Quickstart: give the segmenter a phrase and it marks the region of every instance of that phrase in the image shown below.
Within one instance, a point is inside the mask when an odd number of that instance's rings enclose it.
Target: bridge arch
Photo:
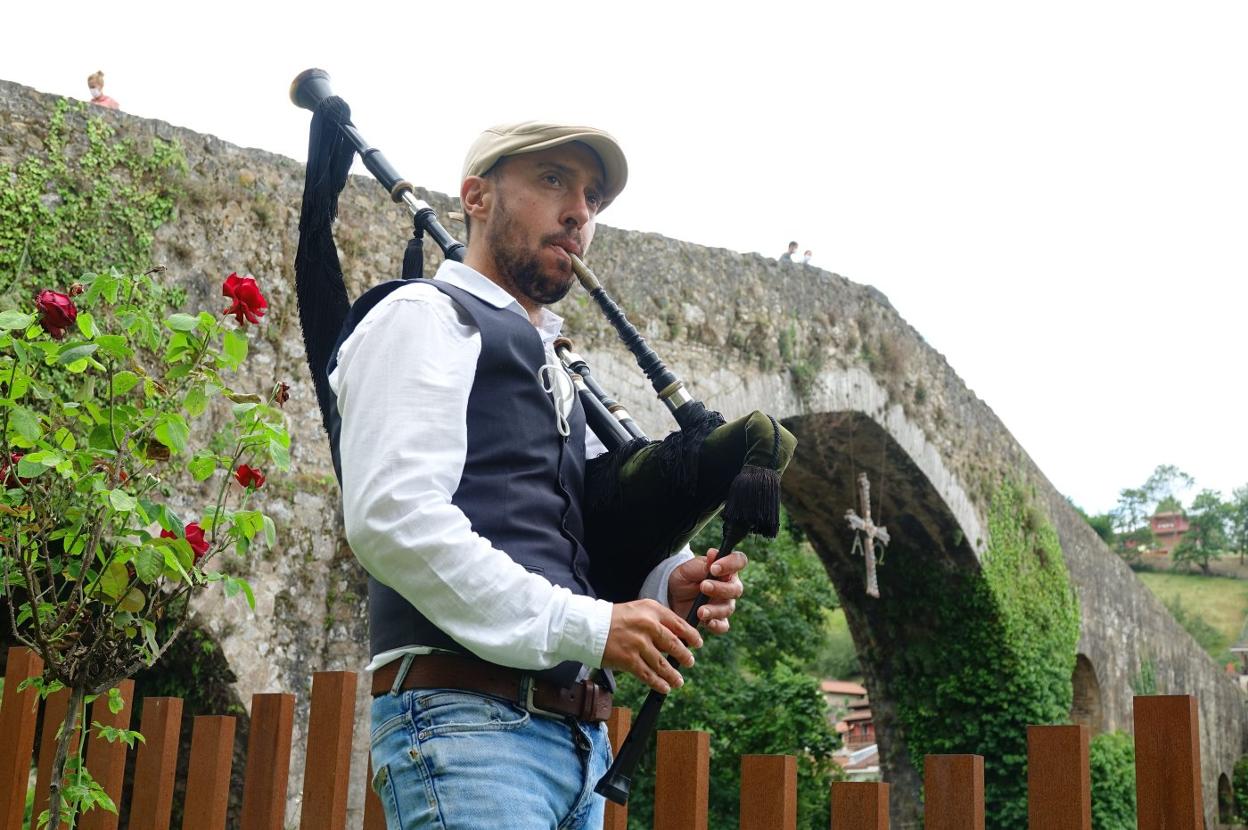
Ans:
[[[1086,725],[1093,736],[1105,731],[1104,708],[1100,684],[1095,667],[1087,655],[1080,653],[1076,655],[1075,667],[1072,678],[1072,701],[1070,719],[1072,723]]]

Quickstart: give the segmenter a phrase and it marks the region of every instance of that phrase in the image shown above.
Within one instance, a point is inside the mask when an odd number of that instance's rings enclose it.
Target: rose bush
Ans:
[[[227,379],[245,360],[248,350],[247,326],[260,322],[268,305],[253,276],[228,275],[221,290],[233,302],[219,313],[168,313],[173,292],[147,274],[132,277],[113,272],[86,275],[65,294],[49,288],[38,292],[32,308],[0,311],[0,433],[5,441],[0,467],[0,583],[14,636],[44,659],[44,675],[33,680],[45,695],[58,688],[70,689],[70,701],[53,764],[50,819],[53,827],[88,808],[116,808],[77,759],[66,769],[69,743],[90,699],[106,691],[119,707],[115,684],[158,659],[185,626],[192,596],[212,583],[221,583],[227,596],[241,595],[255,608],[250,585],[216,560],[228,551],[243,557],[257,544],[273,546],[277,532],[272,520],[248,503],[266,479],[258,465],[285,470],[289,464],[289,437],[281,408],[289,387],[276,381],[264,395],[236,391]],[[93,731],[109,740],[136,740],[137,733],[98,726]]]

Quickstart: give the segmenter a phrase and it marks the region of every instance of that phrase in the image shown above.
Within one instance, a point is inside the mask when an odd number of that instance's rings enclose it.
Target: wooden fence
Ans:
[[[1139,830],[1202,830],[1204,826],[1196,703],[1191,696],[1135,697],[1136,768]],[[0,713],[0,830],[20,830],[33,759],[36,763],[35,815],[46,808],[55,731],[66,709],[68,692],[53,693],[44,704],[44,730],[35,740],[39,700],[34,690],[16,691],[21,679],[40,673],[41,661],[26,649],[10,649]],[[357,674],[327,671],[313,675],[300,830],[345,830]],[[1085,726],[1033,726],[1028,729],[1029,826],[1046,830],[1090,830],[1089,733]],[[295,701],[291,694],[259,694],[253,697],[240,822],[241,830],[283,830]],[[135,748],[133,794],[129,803],[129,830],[167,830],[170,822],[182,711],[180,698],[144,698],[139,729],[147,740]],[[709,783],[709,736],[706,732],[668,731],[658,734],[654,830],[706,830]],[[188,778],[182,830],[220,830],[225,827],[236,718],[225,716],[194,717]],[[975,755],[928,755],[924,768],[926,830],[984,830],[983,757]],[[741,760],[740,827],[744,830],[790,830],[796,827],[796,759],[791,756],[744,756]],[[889,827],[888,783],[837,782],[830,787],[831,830],[883,830]],[[128,748],[96,738],[87,741],[87,767],[119,805]],[[118,728],[130,728],[131,680],[120,687],[127,706],[114,715],[101,696],[87,718]],[[365,782],[364,830],[385,830],[380,803]],[[95,809],[81,820],[81,830],[117,830],[118,816]],[[608,723],[615,747],[629,727],[629,710],[616,709]],[[626,809],[609,804],[605,830],[625,830]]]

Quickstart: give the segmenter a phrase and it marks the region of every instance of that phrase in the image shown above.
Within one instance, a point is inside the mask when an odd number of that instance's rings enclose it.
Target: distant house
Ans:
[[[850,703],[867,699],[867,690],[860,684],[849,681],[827,679],[820,682],[821,690],[828,704],[829,712],[836,715],[850,708]]]
[[[1190,527],[1188,520],[1182,512],[1160,512],[1150,517],[1150,528],[1156,540],[1157,546],[1156,552],[1169,555],[1179,543]]]
[[[868,699],[862,699],[851,704],[848,712],[837,725],[837,731],[841,733],[846,747],[853,751],[876,743],[875,729]]]
[[[866,781],[879,780],[879,756],[869,699],[865,697],[850,701],[848,711],[835,727],[843,742],[842,748],[833,754],[834,761],[842,767],[848,780]]]

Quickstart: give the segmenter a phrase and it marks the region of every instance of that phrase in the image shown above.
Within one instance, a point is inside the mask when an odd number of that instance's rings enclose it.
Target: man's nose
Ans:
[[[577,228],[581,228],[588,224],[593,215],[584,193],[570,197],[564,209],[562,220],[563,225],[571,225]]]

